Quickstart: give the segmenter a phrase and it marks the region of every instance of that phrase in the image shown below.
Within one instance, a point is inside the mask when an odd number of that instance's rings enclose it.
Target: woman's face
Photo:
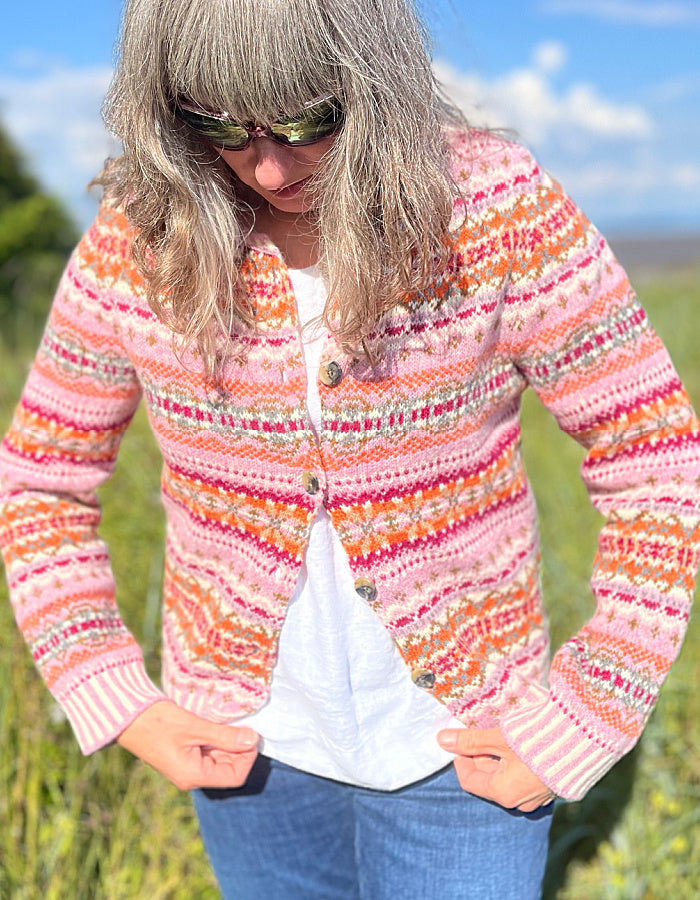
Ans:
[[[336,136],[332,135],[311,145],[296,148],[283,145],[263,136],[255,138],[245,149],[235,151],[217,148],[219,154],[240,180],[254,191],[272,207],[284,213],[301,214],[311,211],[313,207],[313,197],[307,182],[320,168],[323,158],[332,145]]]

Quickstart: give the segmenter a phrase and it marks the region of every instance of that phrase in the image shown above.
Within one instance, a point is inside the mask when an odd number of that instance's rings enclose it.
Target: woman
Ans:
[[[468,127],[438,96],[420,23],[405,0],[133,0],[126,7],[119,65],[106,114],[125,151],[100,177],[106,203],[68,265],[36,362],[2,451],[3,547],[17,618],[51,690],[67,712],[85,753],[116,740],[194,795],[204,840],[225,897],[429,897],[538,897],[553,797],[579,798],[635,743],[683,635],[697,562],[700,459],[697,422],[669,361],[604,240],[523,148]],[[582,472],[593,501],[605,517],[592,584],[597,604],[593,619],[550,660],[539,589],[535,508],[519,455],[518,402],[529,384],[588,453]],[[163,497],[168,517],[162,691],[147,680],[139,649],[117,615],[106,551],[96,536],[95,488],[110,474],[121,437],[142,397],[164,458]]]

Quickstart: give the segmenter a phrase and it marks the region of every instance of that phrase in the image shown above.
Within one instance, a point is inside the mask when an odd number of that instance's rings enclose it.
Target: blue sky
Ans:
[[[518,0],[421,0],[433,36],[437,72],[452,94],[478,124],[511,127],[526,142],[600,227],[609,233],[700,230],[700,4],[697,0]],[[86,224],[95,210],[95,200],[85,195],[84,186],[105,157],[118,149],[101,127],[99,105],[109,80],[121,5],[117,0],[47,2],[36,0],[31,4],[14,2],[5,10],[0,38],[0,119],[29,158],[34,172],[69,204],[80,224]]]

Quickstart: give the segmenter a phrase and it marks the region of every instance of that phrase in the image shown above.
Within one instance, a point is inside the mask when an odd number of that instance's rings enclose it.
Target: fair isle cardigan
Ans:
[[[699,552],[700,438],[697,420],[668,357],[604,240],[524,149],[489,135],[460,135],[453,152],[463,194],[456,203],[450,262],[426,294],[408,296],[378,322],[373,336],[383,356],[374,367],[327,336],[319,376],[324,426],[316,442],[305,408],[305,373],[293,293],[286,267],[274,247],[249,248],[240,269],[256,307],[257,327],[237,334],[244,352],[227,359],[217,386],[207,383],[195,351],[178,356],[169,330],[150,309],[130,252],[130,230],[122,213],[105,205],[72,257],[61,282],[41,346],[0,456],[1,540],[16,618],[45,681],[71,721],[84,753],[112,741],[146,707],[164,696],[207,719],[229,723],[265,704],[287,604],[302,566],[310,525],[323,503],[348,555],[358,591],[388,630],[420,690],[431,691],[465,726],[500,727],[514,751],[558,796],[579,799],[636,741],[683,638]],[[588,450],[581,473],[594,504],[605,518],[591,581],[597,607],[590,621],[549,660],[548,635],[539,586],[536,511],[520,455],[519,399],[530,385],[563,428]],[[111,473],[123,433],[142,398],[163,457],[162,495],[167,517],[162,692],[147,677],[139,648],[119,616],[106,548],[98,536],[96,489]]]

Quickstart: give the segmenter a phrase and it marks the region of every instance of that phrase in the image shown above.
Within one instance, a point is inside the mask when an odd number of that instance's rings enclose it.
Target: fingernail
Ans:
[[[437,738],[439,745],[448,752],[455,751],[457,747],[457,735],[455,731],[446,730],[438,733]]]
[[[255,747],[258,743],[259,737],[257,733],[253,731],[248,731],[240,736],[240,740],[241,746],[245,749],[251,749]]]

